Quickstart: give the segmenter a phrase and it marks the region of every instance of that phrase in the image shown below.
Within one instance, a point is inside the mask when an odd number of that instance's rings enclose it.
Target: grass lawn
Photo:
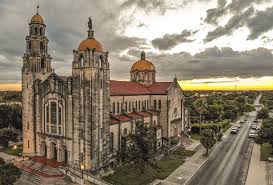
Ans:
[[[260,151],[260,160],[263,161],[267,161],[268,159],[268,157],[272,157],[272,146],[270,144],[266,143],[262,145],[261,144]]]
[[[111,183],[118,185],[138,185],[147,184],[152,182],[156,179],[164,179],[172,172],[178,167],[184,163],[184,161],[182,160],[164,159],[157,162],[160,167],[159,169],[155,169],[150,166],[146,165],[145,169],[143,174],[141,174],[137,168],[131,167],[128,165],[124,165],[115,170],[114,174],[103,177],[103,179]]]
[[[8,153],[7,154],[15,156],[22,156],[22,145],[18,145],[17,148],[18,149],[13,150],[11,147],[7,148],[2,148],[1,147],[0,152]]]
[[[184,157],[189,157],[193,155],[195,152],[195,151],[186,150],[182,148],[179,148],[172,153],[178,155],[179,155],[183,157],[186,156]]]
[[[195,133],[191,133],[190,135],[191,139],[198,140],[200,140],[200,135]]]
[[[222,129],[223,133],[225,133],[231,126],[230,122],[226,127]]]

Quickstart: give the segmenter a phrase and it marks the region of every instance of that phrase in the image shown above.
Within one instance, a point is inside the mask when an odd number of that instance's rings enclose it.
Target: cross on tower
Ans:
[[[37,16],[39,14],[39,10],[40,6],[38,4],[36,8],[37,10]]]

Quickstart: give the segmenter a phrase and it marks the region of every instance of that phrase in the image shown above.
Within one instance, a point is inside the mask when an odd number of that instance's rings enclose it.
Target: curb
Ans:
[[[193,176],[197,174],[197,173],[204,164],[211,158],[212,154],[213,154],[214,154],[217,149],[223,144],[223,142],[229,134],[219,143],[219,144],[211,153],[211,154],[209,154],[208,158],[204,161],[194,174],[191,176],[190,177],[183,185],[187,185],[189,183]],[[231,128],[230,126],[230,128],[224,133],[228,133]],[[233,126],[239,119],[235,121],[232,125]],[[252,153],[253,147],[252,145],[251,153]]]
[[[223,134],[223,138],[224,138],[213,151],[209,154],[208,158],[204,161],[194,174],[191,176],[190,177],[183,185],[187,185],[194,175],[196,175],[196,174],[205,163],[211,158],[212,154],[214,154],[217,149],[221,146],[223,142],[229,134],[225,135],[227,133],[228,133],[232,126],[237,123],[237,121],[241,118],[239,118],[234,122],[232,123],[230,128]]]
[[[198,174],[197,173],[204,164],[211,158],[212,154],[214,154],[217,149],[222,145],[223,141],[223,139],[218,145],[210,154],[207,158],[196,171],[197,172],[193,172],[195,173],[191,176],[190,177],[183,185],[187,185],[194,175]]]

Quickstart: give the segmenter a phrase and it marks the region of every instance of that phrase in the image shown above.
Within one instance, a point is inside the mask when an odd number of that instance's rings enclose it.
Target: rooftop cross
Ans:
[[[38,4],[36,8],[37,10],[37,16],[39,14],[39,10],[40,6]]]

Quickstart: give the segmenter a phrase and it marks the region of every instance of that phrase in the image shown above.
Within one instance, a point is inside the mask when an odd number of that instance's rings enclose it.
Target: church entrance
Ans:
[[[67,163],[68,161],[68,153],[67,148],[64,144],[62,147],[62,157],[61,155],[62,159],[62,163],[63,162]]]
[[[41,144],[41,156],[47,157],[47,146],[45,142],[43,141]]]
[[[51,145],[51,158],[55,160],[57,160],[57,149],[56,144],[52,142]]]

